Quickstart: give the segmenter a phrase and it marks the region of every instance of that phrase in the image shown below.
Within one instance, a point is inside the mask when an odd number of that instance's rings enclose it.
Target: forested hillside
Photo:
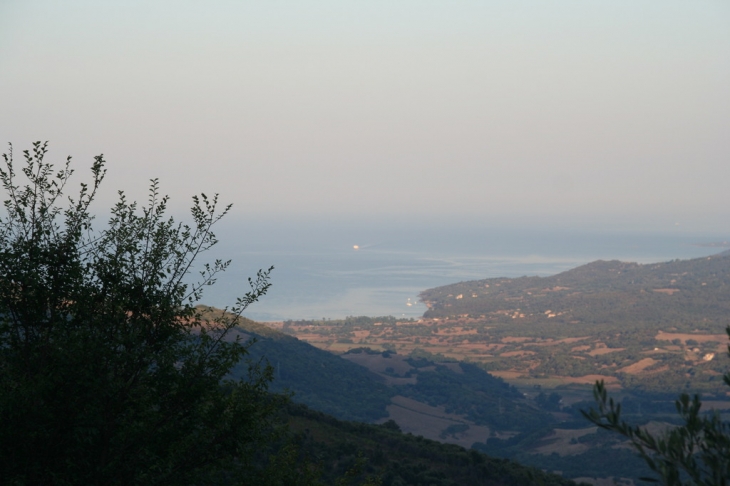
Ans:
[[[616,261],[598,261],[549,277],[498,278],[464,282],[428,290],[421,293],[421,299],[430,307],[424,317],[466,316],[497,322],[512,321],[516,324],[548,321],[567,324],[581,332],[588,330],[582,325],[642,327],[668,323],[680,330],[720,330],[727,324],[730,311],[730,255],[726,252],[712,257],[643,265]]]
[[[382,378],[364,368],[330,353],[322,351],[309,344],[250,320],[240,318],[238,328],[245,340],[253,339],[256,343],[249,347],[247,359],[234,367],[231,374],[237,377],[245,376],[249,362],[259,362],[272,366],[274,379],[268,389],[276,393],[291,393],[293,400],[343,420],[371,422],[387,416],[386,408],[395,392],[383,383]],[[220,310],[201,306],[204,315],[210,318],[220,314]]]

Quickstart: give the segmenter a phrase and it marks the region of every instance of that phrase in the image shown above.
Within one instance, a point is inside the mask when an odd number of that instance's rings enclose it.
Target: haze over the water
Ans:
[[[669,228],[705,231],[728,225],[730,165],[730,2],[720,1],[419,1],[215,1],[127,1],[123,2],[6,0],[0,2],[0,140],[23,150],[34,140],[51,140],[51,156],[60,161],[71,153],[82,168],[89,165],[93,155],[103,152],[111,165],[101,207],[109,206],[118,188],[144,200],[148,179],[159,177],[175,208],[186,208],[193,192],[217,192],[234,205],[234,219],[332,218],[516,221],[527,226],[535,222]]]

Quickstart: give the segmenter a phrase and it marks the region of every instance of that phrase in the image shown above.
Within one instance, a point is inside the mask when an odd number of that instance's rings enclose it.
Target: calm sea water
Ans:
[[[257,320],[265,320],[340,318],[351,315],[418,317],[427,309],[418,299],[419,292],[429,288],[462,281],[497,277],[544,276],[552,275],[598,259],[631,261],[646,263],[707,256],[728,249],[717,244],[730,239],[730,235],[714,234],[684,234],[676,232],[616,232],[561,229],[527,229],[467,226],[431,227],[423,224],[379,226],[375,225],[323,224],[231,225],[219,233],[221,241],[213,255],[234,259],[232,266],[204,296],[203,303],[221,307],[230,304],[247,290],[246,278],[254,275],[257,269],[274,265],[271,290],[263,299],[249,308],[244,315]]]

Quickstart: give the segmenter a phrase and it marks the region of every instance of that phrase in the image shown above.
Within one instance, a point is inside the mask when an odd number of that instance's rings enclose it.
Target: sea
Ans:
[[[419,299],[419,293],[430,288],[463,281],[501,277],[550,276],[596,260],[615,260],[648,263],[704,257],[730,249],[730,234],[687,232],[676,230],[608,230],[600,228],[492,225],[427,223],[422,221],[381,224],[375,221],[354,223],[321,221],[230,222],[218,230],[219,245],[201,257],[201,262],[219,258],[232,260],[227,271],[218,275],[215,285],[207,287],[201,302],[218,307],[230,306],[249,289],[247,278],[256,276],[257,270],[274,266],[269,292],[243,312],[247,317],[260,321],[275,321],[305,319],[337,319],[349,316],[394,316],[400,318],[420,318],[427,309]]]

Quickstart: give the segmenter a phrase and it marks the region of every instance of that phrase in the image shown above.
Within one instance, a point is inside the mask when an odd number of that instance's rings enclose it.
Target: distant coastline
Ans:
[[[724,241],[722,242],[698,243],[693,244],[693,246],[703,247],[716,248],[730,248],[730,241]]]

